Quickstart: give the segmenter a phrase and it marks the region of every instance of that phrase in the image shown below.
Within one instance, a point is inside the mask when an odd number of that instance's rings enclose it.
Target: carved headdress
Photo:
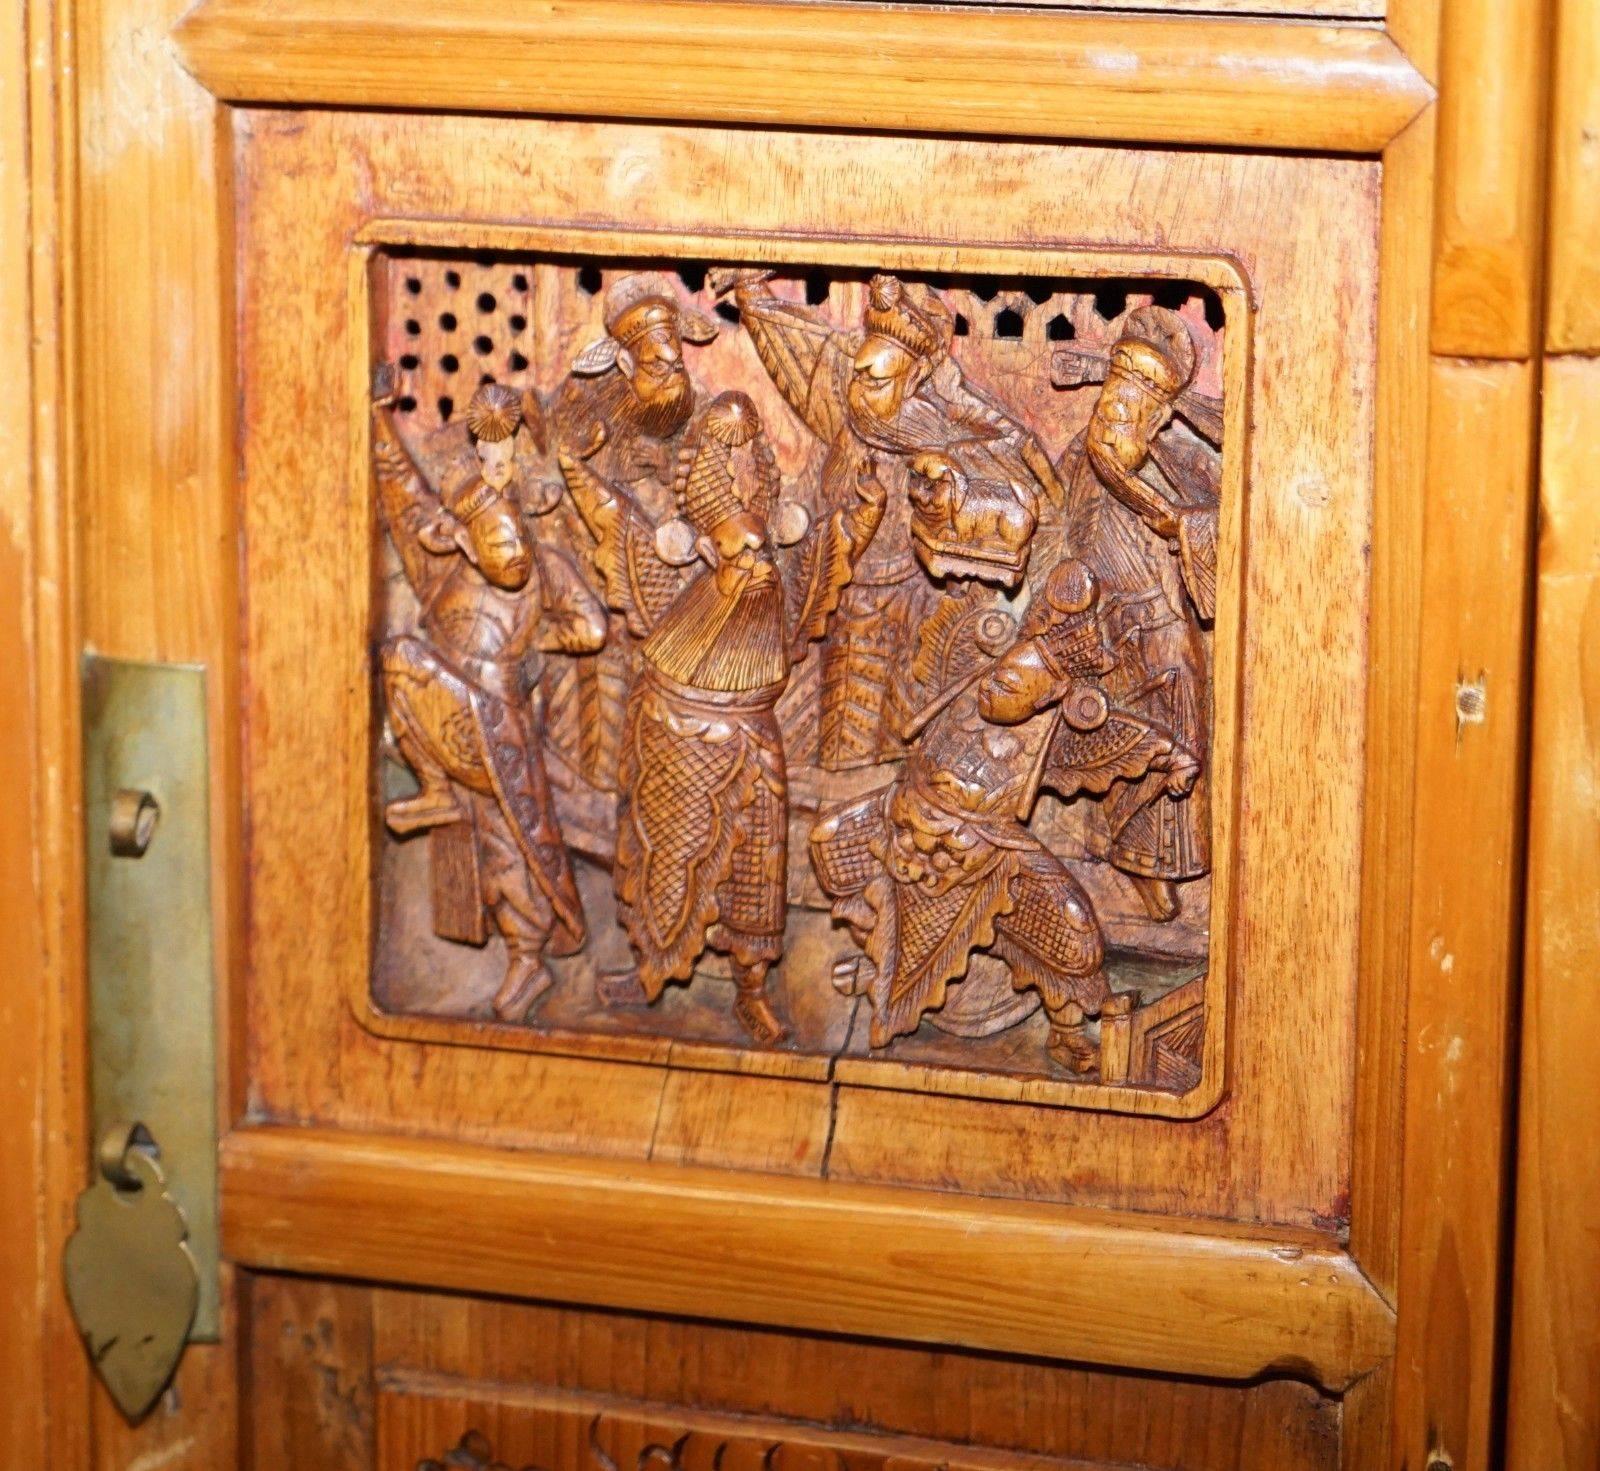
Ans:
[[[885,338],[898,344],[920,359],[929,359],[948,344],[953,324],[942,304],[930,296],[924,304],[913,301],[903,282],[891,275],[881,274],[872,277],[868,287],[868,305],[863,315],[863,325],[868,335]]]
[[[1165,402],[1170,403],[1190,385],[1196,371],[1196,355],[1192,337],[1181,316],[1170,309],[1147,304],[1130,312],[1124,321],[1119,338],[1110,353],[1111,366],[1138,380]]]
[[[468,404],[465,417],[468,430],[475,441],[497,443],[511,438],[520,426],[523,418],[522,399],[518,391],[506,385],[491,383],[479,388]]]
[[[754,402],[744,393],[733,389],[712,400],[680,455],[675,489],[683,517],[701,534],[708,534],[723,521],[744,511],[754,512],[765,524],[773,517],[780,480],[773,453],[762,435],[762,427]],[[738,476],[733,467],[735,449],[754,444],[754,476]]]
[[[606,289],[603,304],[603,319],[607,335],[583,350],[573,362],[572,371],[580,376],[595,376],[615,366],[620,351],[631,350],[652,328],[669,326],[681,340],[701,345],[714,341],[720,329],[715,319],[682,302],[678,293],[666,277],[658,273],[632,273],[613,281]]]
[[[474,442],[499,443],[512,438],[523,422],[521,395],[516,390],[501,384],[489,384],[480,388],[470,401],[465,412],[465,421],[470,436]],[[489,484],[479,474],[473,474],[456,483],[442,488],[442,497],[446,508],[459,522],[468,523],[503,496],[504,492]]]

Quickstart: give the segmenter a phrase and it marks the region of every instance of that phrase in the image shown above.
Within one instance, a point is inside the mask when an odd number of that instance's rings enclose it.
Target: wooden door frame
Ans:
[[[76,652],[80,642],[74,598],[72,402],[66,382],[71,305],[64,287],[70,253],[73,137],[57,93],[62,38],[54,5],[10,0],[0,11],[0,332],[12,385],[0,404],[0,635],[0,681],[7,718],[0,728],[0,782],[7,794],[8,823],[0,851],[0,971],[7,989],[0,1049],[0,1169],[7,1231],[0,1234],[0,1299],[8,1329],[0,1348],[0,1444],[55,1465],[88,1465],[88,1367],[56,1280],[60,1249],[70,1229],[73,1200],[85,1176],[81,982],[83,971],[78,805]]]
[[[1600,1259],[1589,1223],[1600,1178],[1600,1142],[1592,1051],[1600,1040],[1600,1010],[1591,999],[1600,953],[1592,862],[1600,836],[1595,773],[1594,612],[1600,604],[1600,499],[1595,492],[1600,456],[1594,409],[1600,398],[1600,183],[1592,163],[1592,139],[1600,121],[1600,15],[1583,0],[1554,0],[1539,522],[1534,594],[1526,934],[1524,956],[1506,1465],[1509,1471],[1595,1464],[1600,1455]]]
[[[819,28],[815,6],[595,0],[581,7],[414,3],[400,16],[377,0],[205,0],[180,21],[181,0],[63,0],[26,7],[4,41],[28,79],[30,295],[18,309],[30,332],[30,484],[8,498],[26,504],[16,580],[31,590],[26,621],[0,633],[28,681],[28,717],[5,736],[39,857],[3,943],[20,950],[15,974],[40,976],[27,1024],[3,1040],[31,1129],[20,1162],[39,1209],[32,1250],[0,1261],[0,1287],[32,1305],[23,1372],[52,1409],[53,1465],[115,1464],[113,1452],[177,1442],[171,1424],[127,1433],[94,1394],[97,1456],[77,1429],[87,1389],[52,1271],[83,1165],[80,857],[75,775],[77,654],[86,645],[127,657],[200,660],[211,667],[217,916],[222,1035],[236,982],[241,895],[239,750],[229,735],[238,685],[231,413],[229,103],[466,108],[538,95],[541,112],[1340,151],[1384,160],[1373,607],[1357,1121],[1350,1256],[1375,1298],[1397,1308],[1392,1363],[1368,1370],[1347,1399],[1347,1465],[1420,1465],[1437,1449],[1462,1468],[1490,1465],[1503,1228],[1484,1201],[1503,1199],[1507,1155],[1508,1033],[1516,940],[1523,646],[1533,427],[1539,180],[1525,160],[1542,135],[1540,0],[1393,0],[1386,29],[1281,21],[888,11],[839,3]],[[771,86],[726,86],[675,48],[688,9],[704,45],[765,59]],[[185,1404],[232,1400],[237,1367],[227,1346],[191,1352],[181,1373]],[[229,1199],[245,1201],[273,1147],[263,1131],[237,1128],[224,1145]],[[251,1265],[339,1265],[277,1254],[259,1240],[260,1218],[229,1207],[229,1250]],[[1472,109],[1476,67],[1505,81],[1508,114],[1489,127]],[[206,1415],[202,1440],[215,1465],[233,1456],[231,1412]],[[224,1126],[245,1117],[244,1070],[236,1050],[225,1069]],[[857,92],[807,81],[807,64],[859,80]],[[159,391],[127,375],[132,360],[162,365]],[[124,330],[112,352],[98,326],[111,319]],[[628,66],[584,65],[599,46]],[[1108,83],[1105,47],[1125,57]],[[985,48],[982,76],[964,63]]]

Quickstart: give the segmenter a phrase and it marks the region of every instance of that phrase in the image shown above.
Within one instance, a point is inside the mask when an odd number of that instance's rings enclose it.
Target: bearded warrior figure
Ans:
[[[1090,816],[1091,850],[1130,876],[1151,918],[1170,921],[1180,910],[1176,883],[1206,874],[1210,866],[1210,804],[1206,769],[1212,680],[1203,632],[1215,613],[1219,456],[1196,436],[1164,433],[1177,411],[1204,436],[1221,438],[1218,406],[1189,392],[1197,366],[1193,341],[1180,315],[1152,304],[1129,313],[1114,344],[1089,425],[1063,456],[1060,479],[1069,487],[1067,533],[1070,545],[1093,571],[1100,586],[1102,618],[1115,664],[1105,677],[1106,693],[1113,703],[1169,730],[1202,766],[1192,790],[1181,797],[1166,789],[1159,775],[1114,788]]]
[[[1031,433],[964,376],[949,352],[954,319],[933,293],[915,294],[893,275],[872,277],[860,332],[841,332],[819,311],[763,289],[770,272],[725,270],[708,275],[710,289],[734,292],[741,319],[766,371],[791,407],[828,447],[818,500],[824,508],[847,504],[863,474],[882,482],[888,496],[882,526],[855,570],[822,656],[821,764],[833,771],[868,765],[905,753],[900,727],[926,696],[914,679],[917,629],[941,598],[927,575],[1016,585],[1023,573],[1042,493],[1061,499],[1048,458]]]
[[[556,395],[551,415],[558,444],[588,446],[603,426],[605,444],[593,455],[593,468],[611,482],[628,490],[650,513],[664,518],[672,513],[672,491],[680,442],[697,409],[697,391],[684,362],[684,344],[705,345],[716,339],[718,322],[681,301],[671,282],[657,273],[638,273],[619,278],[606,289],[602,305],[605,335],[579,353]]]
[[[849,973],[850,989],[866,992],[872,1008],[871,1043],[876,1048],[916,1029],[925,1014],[944,1005],[948,987],[966,976],[973,951],[990,949],[1006,963],[1016,989],[1035,988],[1049,1019],[1048,1056],[1076,1075],[1093,1070],[1097,1055],[1086,1033],[1091,1018],[1137,1004],[1132,992],[1113,996],[1102,968],[1105,944],[1089,899],[1066,865],[1026,827],[1041,785],[1067,797],[1153,776],[1178,799],[1195,780],[1197,761],[1166,729],[1111,705],[1102,682],[1111,665],[1097,618],[1095,579],[1085,566],[1069,559],[1045,577],[1011,646],[940,702],[901,776],[887,789],[824,813],[811,835],[813,864],[838,918],[847,922],[870,963]]]
[[[543,712],[536,685],[541,652],[591,653],[602,645],[606,628],[603,608],[566,557],[531,540],[524,523],[512,447],[521,421],[520,396],[509,388],[490,384],[473,396],[466,418],[477,470],[442,497],[430,488],[395,431],[385,379],[374,402],[374,457],[381,516],[420,605],[418,633],[389,639],[379,652],[389,726],[421,790],[387,805],[386,822],[398,834],[433,829],[435,928],[445,938],[484,943],[483,913],[490,912],[507,948],[507,970],[492,1007],[505,1020],[521,1020],[552,983],[544,962],[546,942],[558,956],[577,952],[585,938],[583,911],[553,807],[542,754]]]
[[[545,416],[556,445],[575,455],[592,454],[591,468],[609,482],[626,490],[648,515],[661,522],[674,514],[673,488],[680,448],[701,403],[684,361],[685,344],[709,344],[718,334],[718,322],[681,301],[671,282],[657,273],[636,273],[612,281],[603,298],[604,335],[579,353]],[[556,727],[564,752],[588,783],[607,791],[615,789],[624,703],[638,665],[637,645],[624,619],[613,617],[606,647],[598,657],[551,670],[566,697],[557,706],[572,713]],[[589,559],[594,543],[567,506],[551,518],[581,566]]]
[[[598,544],[597,559],[610,601],[640,642],[641,668],[628,698],[619,769],[615,882],[620,915],[638,962],[634,971],[601,979],[600,996],[608,1004],[654,1003],[669,982],[687,982],[707,947],[730,956],[736,984],[733,1013],[753,1040],[780,1042],[787,1032],[766,994],[767,973],[781,951],[786,918],[787,782],[784,748],[774,708],[805,645],[821,635],[860,550],[870,540],[882,510],[881,488],[865,480],[851,500],[813,526],[797,503],[779,504],[779,472],[750,398],[732,391],[711,402],[683,447],[675,483],[680,517],[659,522],[636,497],[564,451],[559,461],[574,502]],[[780,565],[774,543],[795,548]]]

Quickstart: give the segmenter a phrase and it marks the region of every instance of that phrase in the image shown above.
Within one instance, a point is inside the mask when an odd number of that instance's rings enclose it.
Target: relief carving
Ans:
[[[1213,629],[1222,485],[1221,317],[1198,289],[1122,297],[1069,286],[1012,290],[875,275],[821,279],[741,266],[668,272],[539,263],[522,280],[543,342],[427,427],[415,355],[378,370],[372,433],[376,492],[390,560],[377,654],[387,766],[378,992],[386,1011],[482,1017],[600,1037],[628,1034],[1181,1091],[1197,1083],[1202,1059],[1212,851]],[[425,832],[431,935],[457,946],[416,964],[423,882],[409,842]],[[385,278],[419,295],[421,264],[396,259]],[[504,970],[488,997],[478,978],[497,934]]]
[[[615,873],[618,912],[638,962],[628,973],[601,977],[598,995],[609,1005],[656,1001],[668,981],[687,981],[708,946],[732,957],[735,1016],[754,1041],[774,1044],[788,1035],[764,993],[766,973],[782,952],[786,915],[788,795],[784,745],[774,712],[793,663],[818,635],[881,515],[884,493],[870,478],[857,481],[852,504],[830,510],[815,537],[803,506],[781,500],[780,474],[751,399],[737,390],[720,394],[706,409],[682,447],[674,481],[677,516],[658,522],[627,489],[607,483],[563,447],[558,456],[568,489],[593,537],[607,596],[639,643],[638,663],[626,707],[619,765]],[[803,543],[799,554],[781,561],[780,547]]]
[[[520,395],[504,385],[485,385],[467,407],[466,424],[478,465],[444,495],[429,485],[394,430],[390,377],[382,375],[374,405],[374,461],[382,517],[419,604],[418,633],[388,639],[379,654],[390,732],[421,789],[386,805],[385,822],[398,834],[432,830],[434,931],[446,938],[482,943],[489,914],[504,941],[508,966],[492,1006],[503,1019],[520,1018],[553,981],[543,962],[547,942],[555,954],[576,954],[587,938],[583,909],[556,816],[544,762],[542,705],[528,669],[541,652],[595,653],[605,642],[604,612],[568,557],[529,536],[512,452],[522,417]]]
[[[948,1471],[1018,1471],[1055,1464],[1042,1458],[971,1446],[886,1435],[840,1433],[824,1427],[645,1405],[597,1412],[577,1398],[494,1407],[490,1413],[503,1432],[493,1437],[478,1429],[467,1429],[449,1451],[415,1461],[416,1471],[647,1471]],[[457,1406],[440,1406],[438,1420],[452,1419]],[[510,1459],[496,1457],[503,1447]]]

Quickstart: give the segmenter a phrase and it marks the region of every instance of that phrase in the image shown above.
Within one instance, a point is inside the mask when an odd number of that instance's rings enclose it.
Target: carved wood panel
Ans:
[[[473,1385],[399,1375],[379,1392],[377,1406],[377,1464],[385,1471],[1092,1471],[1132,1462],[1056,1456],[906,1435],[860,1432],[761,1415],[736,1415],[594,1395]],[[1188,1465],[1274,1466],[1286,1471],[1311,1471],[1337,1463],[1337,1421],[1331,1407],[1286,1385],[1273,1386],[1280,1416],[1272,1429],[1265,1414],[1257,1427],[1247,1416],[1228,1455],[1225,1435],[1212,1435],[1196,1425],[1186,1437],[1178,1426],[1174,1446],[1129,1414],[1119,1438],[1124,1448],[1143,1452],[1136,1464],[1173,1471]]]
[[[250,1116],[557,1150],[1338,1229],[1348,1210],[1370,581],[1377,164],[1334,160],[471,117],[245,112],[238,117],[239,326],[246,892],[242,1007]],[[732,981],[702,974],[648,1007],[592,1008],[574,1027],[554,1024],[559,982],[522,1023],[494,1019],[489,1005],[507,973],[502,937],[486,915],[482,948],[433,933],[431,835],[396,838],[384,811],[416,778],[387,752],[380,650],[411,593],[381,518],[373,467],[373,369],[396,363],[396,432],[423,460],[445,396],[455,425],[486,371],[553,400],[578,356],[604,336],[604,291],[620,275],[719,264],[777,269],[774,291],[804,301],[806,277],[826,270],[859,296],[808,304],[861,331],[859,295],[875,273],[948,295],[994,281],[996,318],[1028,290],[1080,297],[1109,289],[1102,324],[1178,281],[1214,292],[1220,307],[1222,432],[1216,616],[1211,628],[1211,859],[1207,988],[1205,1044],[1217,1062],[1191,1089],[1084,1081],[1048,1060],[1037,1016],[997,1039],[948,1039],[926,1019],[916,1035],[835,1055],[799,1045],[755,1046],[728,1013]],[[749,395],[789,492],[804,487],[806,429],[778,394],[730,297],[684,282],[681,303],[719,321],[716,341],[685,346],[686,369],[708,400],[733,389]],[[961,370],[1060,458],[1098,398],[1096,383],[1056,387],[1050,357],[1093,336],[1050,337],[1055,308],[1028,300],[1017,374],[973,360]],[[469,1006],[397,995],[382,869],[396,849],[418,854],[427,886],[414,891],[415,959],[438,955],[441,991],[473,965]],[[601,278],[561,335],[512,305],[505,277],[595,266]],[[560,786],[554,804],[579,882],[590,947],[617,902],[611,874],[590,872]],[[827,924],[818,1000],[869,1020],[869,999],[838,997],[827,977],[855,937],[826,912],[788,902],[789,916]],[[999,1050],[1015,1042],[1016,1064],[914,1061],[902,1050],[932,1044]],[[405,300],[446,290],[444,272],[484,258],[485,280],[461,271],[466,313],[443,303],[413,319]],[[788,850],[811,883],[808,814],[791,815]],[[688,1003],[704,1027],[698,1040],[665,1031],[659,1018]],[[548,450],[533,479],[571,494]],[[1076,404],[1077,423],[1056,439],[1052,405]],[[452,347],[436,334],[447,309],[458,318]],[[497,297],[482,330],[476,297]]]
[[[1238,630],[1237,595],[1217,574],[1238,512],[1226,467],[1228,312],[1241,308],[1243,283],[1225,262],[1146,259],[1144,276],[1062,273],[1015,251],[991,274],[577,255],[547,248],[470,253],[386,239],[378,225],[365,278],[373,324],[375,807],[380,813],[373,1025],[426,1017],[456,1040],[649,1058],[740,1070],[1118,1107],[1122,1089],[1156,1112],[1208,1106],[1220,1089],[1224,951],[1213,943],[1213,853],[1219,797],[1215,641]]]
[[[695,1459],[725,1440],[724,1458],[745,1465],[781,1441],[784,1458],[903,1460],[978,1468],[1138,1466],[1166,1471],[1330,1471],[1340,1464],[1339,1440],[1350,1407],[1295,1378],[1266,1377],[1244,1384],[1118,1372],[1044,1360],[537,1304],[247,1273],[251,1394],[242,1409],[254,1466],[297,1471],[410,1471],[429,1458],[454,1471],[484,1450],[464,1439],[475,1432],[511,1471],[589,1466],[589,1427],[600,1418],[602,1449],[628,1471],[631,1451],[682,1442]]]
[[[479,1428],[468,1428],[448,1451],[416,1460],[415,1471],[770,1471],[970,1471],[1036,1467],[1087,1468],[1090,1463],[993,1452],[888,1437],[879,1442],[781,1422],[703,1416],[670,1407],[645,1408],[568,1403],[518,1413],[515,1400],[508,1408],[477,1406],[479,1416],[504,1427],[493,1440]],[[393,1459],[397,1466],[410,1464],[410,1453],[401,1450]]]

